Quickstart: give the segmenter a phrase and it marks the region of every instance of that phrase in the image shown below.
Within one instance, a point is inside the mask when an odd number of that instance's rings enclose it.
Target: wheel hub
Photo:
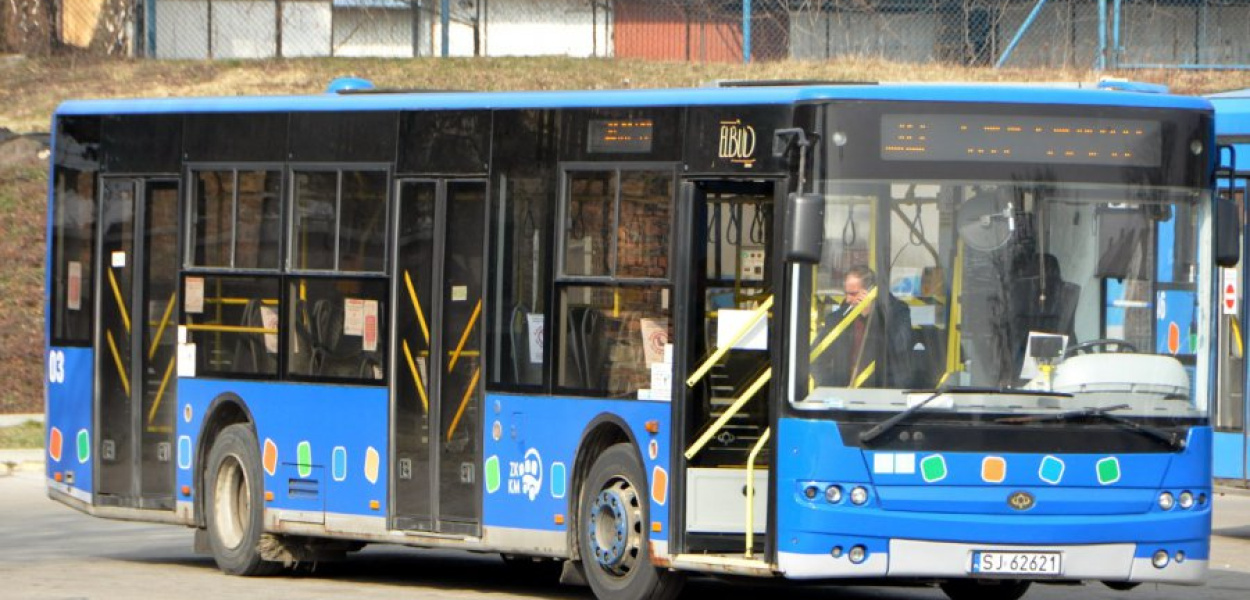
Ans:
[[[603,569],[615,575],[624,575],[633,569],[638,556],[640,523],[641,516],[636,495],[626,482],[617,481],[602,490],[590,507],[588,523],[590,544],[594,559]]]

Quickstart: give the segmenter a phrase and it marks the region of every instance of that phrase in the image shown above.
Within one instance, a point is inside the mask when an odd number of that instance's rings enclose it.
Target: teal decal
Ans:
[[[1042,460],[1039,470],[1039,478],[1043,481],[1050,484],[1059,484],[1062,479],[1065,468],[1064,462],[1059,458],[1052,456],[1045,456]]]
[[[1112,457],[1102,459],[1097,462],[1097,475],[1100,484],[1105,485],[1112,484],[1118,482],[1121,476],[1120,465],[1117,458]]]
[[[930,483],[936,482],[945,478],[948,474],[946,464],[943,456],[939,455],[931,455],[921,460],[921,473],[925,482]]]
[[[564,463],[557,462],[552,464],[550,476],[550,485],[552,497],[558,499],[564,498],[566,491],[566,468]]]
[[[76,438],[77,444],[77,458],[80,463],[85,463],[89,461],[90,457],[90,440],[88,431],[85,429],[81,429],[78,433]]]
[[[347,452],[345,447],[339,446],[334,448],[332,455],[332,474],[334,481],[344,481],[347,476]]]

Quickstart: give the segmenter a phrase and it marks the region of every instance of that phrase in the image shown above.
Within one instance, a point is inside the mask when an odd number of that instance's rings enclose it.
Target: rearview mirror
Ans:
[[[1218,266],[1227,268],[1236,266],[1239,262],[1240,250],[1240,238],[1241,220],[1235,202],[1227,198],[1216,198],[1214,231],[1215,235],[1215,261]]]
[[[824,197],[817,194],[797,194],[793,193],[788,196],[787,219],[785,232],[784,257],[787,262],[794,262],[814,264],[820,262],[823,247]]]

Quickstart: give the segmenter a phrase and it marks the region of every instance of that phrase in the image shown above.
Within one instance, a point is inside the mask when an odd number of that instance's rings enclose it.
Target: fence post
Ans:
[[[743,34],[743,60],[744,64],[749,64],[751,60],[751,8],[752,0],[743,0],[743,7],[742,11],[743,17],[743,22],[742,26]]]
[[[1113,7],[1112,38],[1112,43],[1110,51],[1111,61],[1111,66],[1114,70],[1119,68],[1121,57],[1121,49],[1120,36],[1122,23],[1121,18],[1122,0],[1114,0]]]
[[[1098,0],[1098,16],[1099,20],[1098,35],[1098,54],[1095,68],[1100,71],[1105,70],[1106,66],[1107,42],[1106,30],[1107,22],[1106,16],[1107,8],[1106,0]]]
[[[450,40],[450,0],[441,0],[440,9],[441,37],[441,56],[445,58],[449,56]]]

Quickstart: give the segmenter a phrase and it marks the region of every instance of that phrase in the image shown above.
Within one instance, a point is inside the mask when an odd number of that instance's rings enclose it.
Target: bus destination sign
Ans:
[[[636,118],[634,119],[591,119],[588,124],[588,134],[587,153],[647,153],[651,151],[653,138],[653,120],[648,118]]]
[[[1053,163],[1155,167],[1160,166],[1161,134],[1159,122],[1149,120],[1066,117],[970,115],[946,114],[884,114],[881,119],[881,158],[885,160],[914,161]]]

